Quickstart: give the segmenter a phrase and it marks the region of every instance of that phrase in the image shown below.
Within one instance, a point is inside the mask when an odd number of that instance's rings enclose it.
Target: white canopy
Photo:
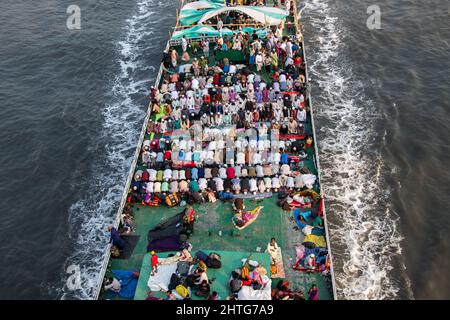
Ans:
[[[237,11],[245,14],[249,16],[255,20],[263,24],[274,25],[280,24],[287,15],[286,11],[278,8],[268,7],[237,6],[231,7],[224,7],[214,10],[205,13],[198,22],[199,25],[212,18],[225,12],[232,11]]]
[[[234,11],[246,14],[261,24],[274,25],[278,25],[285,19],[288,14],[285,10],[279,8],[260,6],[226,6],[223,4],[205,0],[195,1],[184,5],[180,12],[179,20],[182,25],[187,26],[185,25],[201,24],[210,19],[225,12]]]

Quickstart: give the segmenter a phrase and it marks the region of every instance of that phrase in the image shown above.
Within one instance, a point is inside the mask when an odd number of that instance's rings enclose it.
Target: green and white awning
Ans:
[[[235,11],[243,13],[249,16],[259,23],[270,25],[278,25],[285,19],[288,14],[287,11],[279,8],[260,6],[226,6],[220,3],[207,0],[203,0],[199,1],[193,2],[187,4],[181,9],[179,19],[181,25],[186,26],[186,25],[201,24],[210,19],[216,16],[229,11]]]
[[[171,40],[173,41],[180,40],[184,35],[188,39],[192,39],[199,38],[203,36],[207,36],[212,37],[219,36],[219,31],[211,26],[198,25],[193,27],[181,30],[175,31],[172,36]],[[241,32],[253,34],[254,32],[261,38],[265,37],[268,32],[266,29],[261,29],[249,27],[246,27],[241,30],[235,30],[233,31],[227,28],[222,28],[222,35],[232,36],[234,34]]]

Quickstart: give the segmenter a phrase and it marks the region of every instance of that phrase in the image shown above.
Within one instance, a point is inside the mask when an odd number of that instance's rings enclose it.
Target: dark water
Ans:
[[[130,1],[102,0],[50,1],[3,0],[0,15],[1,134],[0,139],[0,203],[2,210],[0,229],[0,282],[3,288],[0,298],[68,298],[86,298],[91,295],[103,253],[105,226],[112,220],[120,198],[144,114],[147,90],[154,80],[162,51],[174,22],[178,1],[136,0]],[[304,35],[306,39],[320,147],[324,187],[328,197],[327,206],[331,226],[338,292],[341,298],[449,298],[449,228],[450,190],[448,137],[450,133],[449,60],[450,35],[448,1],[378,1],[381,11],[381,30],[369,30],[366,26],[368,1],[330,1],[306,0],[303,4]],[[66,7],[76,3],[81,9],[81,31],[68,30],[66,26]],[[66,286],[66,267],[76,264],[81,270],[82,290],[70,291]]]

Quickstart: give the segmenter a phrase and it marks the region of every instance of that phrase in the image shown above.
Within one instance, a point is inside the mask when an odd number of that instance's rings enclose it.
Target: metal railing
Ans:
[[[327,221],[324,196],[323,189],[321,182],[321,171],[318,150],[315,128],[314,118],[314,114],[312,106],[311,94],[311,90],[308,90],[308,97],[310,109],[311,119],[315,152],[315,160],[318,173],[317,174],[320,186],[320,194],[322,198],[322,210],[326,237],[326,241],[330,258],[330,269],[332,285],[333,296],[336,301],[338,299],[336,289],[333,260],[331,250],[330,240]],[[294,8],[295,25],[297,32],[302,32],[298,21],[301,18],[297,16],[297,1],[295,1]],[[306,50],[304,41],[302,38],[303,59],[306,66],[307,66],[306,54]],[[308,86],[310,86],[307,67],[305,70],[305,76]]]

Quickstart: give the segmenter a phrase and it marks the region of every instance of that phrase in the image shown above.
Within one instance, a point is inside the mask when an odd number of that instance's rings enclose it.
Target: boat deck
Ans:
[[[326,300],[333,299],[333,290],[330,276],[324,276],[319,273],[307,273],[294,270],[292,266],[296,260],[295,246],[303,242],[304,236],[297,227],[292,212],[282,210],[277,204],[277,195],[275,192],[271,197],[260,199],[245,199],[246,210],[250,210],[258,206],[263,206],[262,212],[253,224],[242,230],[238,230],[232,223],[232,218],[234,213],[231,202],[223,202],[219,200],[215,203],[193,204],[194,208],[198,217],[194,227],[194,231],[188,241],[193,246],[192,253],[200,250],[226,252],[225,256],[231,261],[237,261],[251,253],[263,261],[269,257],[264,252],[270,239],[274,237],[282,250],[285,275],[285,279],[289,281],[291,289],[301,290],[306,294],[312,284],[316,284],[319,290],[320,300]],[[132,254],[126,259],[110,258],[105,276],[112,276],[112,270],[124,270],[141,272],[134,300],[145,300],[148,287],[146,287],[150,272],[147,235],[150,230],[163,221],[181,212],[184,208],[177,206],[173,208],[169,208],[164,204],[158,207],[151,207],[136,203],[132,207],[133,224],[134,228],[133,235],[139,237]],[[224,299],[228,294],[225,282],[228,278],[230,273],[236,266],[226,266],[232,270],[226,269],[224,274],[208,274],[209,278],[214,280],[211,285],[211,291],[216,290]],[[307,168],[311,174],[318,175],[316,165],[314,148],[305,149],[308,156],[302,161],[300,166]],[[220,59],[220,52],[215,52],[211,48],[208,60],[210,66],[215,65]],[[313,132],[310,112],[308,112],[304,128],[307,136],[311,136]],[[102,290],[99,299],[123,299],[118,296]],[[196,53],[189,51],[191,60],[182,63],[187,65],[195,58],[200,58],[203,54],[201,49]],[[264,81],[269,82],[272,76],[263,69],[259,74]],[[146,168],[139,158],[135,171]],[[320,194],[320,185],[317,181],[313,189]],[[159,292],[153,292],[154,297],[163,297],[165,293]],[[273,288],[277,283],[279,279],[275,278],[271,280]],[[181,46],[172,46],[179,51],[181,57]],[[166,71],[173,73],[179,70],[174,68]],[[149,140],[152,134],[147,132],[145,138]],[[285,35],[291,35],[292,30],[286,30]],[[251,71],[257,74],[256,67],[252,66]],[[159,253],[159,257],[163,257],[168,253]],[[287,21],[292,21],[293,17],[289,16]],[[195,295],[191,295],[193,299],[199,299]],[[307,211],[312,209],[303,209]]]
[[[294,230],[295,223],[290,218],[292,214],[281,209],[276,203],[276,199],[273,197],[262,200],[246,200],[246,207],[253,208],[259,205],[264,206],[262,213],[252,225],[242,230],[237,230],[231,222],[233,211],[231,203],[221,202],[193,205],[199,218],[195,225],[194,233],[188,240],[193,246],[193,252],[200,250],[244,252],[246,257],[250,253],[263,253],[271,237],[275,237],[283,253],[283,260],[287,279],[293,288],[297,288],[306,292],[314,282],[320,290],[320,298],[324,300],[332,299],[329,278],[315,273],[309,274],[293,270],[289,267],[295,262],[295,245],[303,242],[303,234],[299,231]],[[129,259],[111,259],[107,276],[111,275],[111,270],[121,270],[140,271],[146,284],[149,274],[148,269],[141,270],[143,259],[147,251],[147,237],[148,231],[164,220],[182,211],[181,207],[169,208],[164,206],[158,207],[144,207],[137,204],[133,210],[134,224],[136,228],[134,234],[140,237],[132,255]],[[122,299],[119,297],[106,294],[105,298]],[[274,286],[279,279],[273,279]],[[149,259],[145,265],[149,266]],[[214,283],[211,290],[215,290]],[[220,230],[222,235],[218,235]],[[134,299],[143,298],[141,296]]]

